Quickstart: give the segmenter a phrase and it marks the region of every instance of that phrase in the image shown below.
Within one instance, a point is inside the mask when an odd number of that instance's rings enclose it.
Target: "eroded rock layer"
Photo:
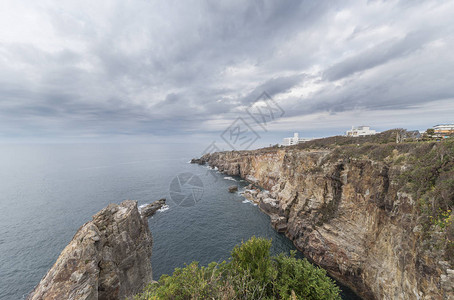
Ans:
[[[354,159],[332,160],[331,151],[287,149],[273,149],[266,151],[236,151],[208,154],[194,162],[201,164],[206,163],[229,175],[237,175],[255,184],[258,188],[246,191],[245,196],[257,202],[260,208],[271,216],[271,221],[274,227],[288,236],[305,256],[327,270],[337,279],[349,286],[366,299],[454,299],[454,270],[441,256],[434,252],[423,250],[415,200],[408,194],[401,192],[397,182],[404,166],[367,159]]]
[[[77,232],[71,241],[61,253],[56,262],[29,296],[32,300],[45,299],[124,299],[141,291],[145,284],[152,280],[152,272],[150,259],[152,251],[152,238],[146,217],[142,218],[138,210],[136,201],[127,200],[118,205],[111,204],[93,216],[93,220],[84,224]]]

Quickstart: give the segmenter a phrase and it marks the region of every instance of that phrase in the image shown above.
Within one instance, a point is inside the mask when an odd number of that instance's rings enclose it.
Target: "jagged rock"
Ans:
[[[228,191],[231,193],[237,192],[238,190],[238,186],[236,185],[231,185],[233,186],[229,186]]]
[[[287,222],[286,218],[275,214],[274,214],[270,216],[271,218],[271,225],[279,232],[285,232],[287,229]]]
[[[246,180],[255,184],[258,183],[258,179],[251,175],[247,175],[249,176],[246,176]]]
[[[242,194],[245,198],[254,202],[257,203],[259,202],[257,198],[257,196],[259,192],[259,190],[255,189],[249,189],[249,187],[248,185],[248,189],[244,190],[244,192]]]
[[[260,209],[261,209],[268,214],[277,214],[279,210],[278,204],[276,200],[276,199],[271,198],[267,197],[268,198],[263,198],[259,203],[259,205]]]
[[[334,277],[350,287],[365,299],[454,299],[454,277],[452,265],[439,263],[443,257],[430,243],[421,244],[421,226],[418,226],[417,202],[412,196],[402,192],[398,182],[405,167],[382,161],[375,161],[367,157],[338,160],[332,150],[302,150],[289,148],[279,149],[220,152],[204,156],[204,160],[211,166],[217,166],[220,171],[233,172],[240,166],[238,176],[271,191],[270,193],[245,191],[243,196],[257,203],[261,209],[270,215],[272,224],[276,229],[285,233],[305,256],[327,270]]]
[[[166,206],[166,199],[164,198],[161,199],[156,201],[143,207],[140,209],[140,213],[143,217],[147,218],[153,216],[156,212],[158,210],[164,206],[165,204]]]
[[[62,252],[55,263],[28,297],[29,300],[54,299],[76,300],[115,299],[124,299],[138,293],[146,284],[152,280],[152,272],[150,259],[152,251],[152,237],[148,225],[147,218],[142,218],[137,207],[137,201],[127,200],[118,205],[111,204],[93,216],[92,220],[81,226],[71,241]]]
[[[196,159],[198,158],[195,158],[191,159],[190,163],[192,164],[196,164],[203,165],[206,163],[202,158]]]

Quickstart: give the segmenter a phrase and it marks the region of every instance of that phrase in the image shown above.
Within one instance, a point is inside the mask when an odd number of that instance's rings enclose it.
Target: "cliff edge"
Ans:
[[[454,246],[453,203],[454,145],[449,143],[413,143],[403,144],[392,143],[388,144],[349,145],[341,147],[311,149],[285,148],[271,148],[248,151],[235,151],[206,154],[192,163],[207,164],[226,174],[240,176],[253,184],[244,193],[245,197],[255,201],[262,210],[271,216],[272,225],[279,231],[284,233],[306,257],[327,270],[332,276],[349,286],[365,299],[454,299],[454,283],[453,252]]]
[[[113,203],[109,205],[94,216],[92,220],[82,225],[71,241],[62,252],[55,263],[28,297],[29,300],[48,299],[124,299],[141,291],[145,284],[152,280],[152,271],[150,259],[152,252],[152,238],[147,219],[140,214],[137,205],[137,201],[127,200],[118,205]]]

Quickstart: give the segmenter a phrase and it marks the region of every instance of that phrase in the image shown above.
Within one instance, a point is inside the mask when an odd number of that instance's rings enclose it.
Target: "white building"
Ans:
[[[374,131],[376,130],[372,130],[371,131],[370,126],[356,126],[358,127],[352,126],[352,129],[346,132],[347,137],[348,136],[355,137],[363,136],[374,135],[378,132]]]
[[[293,137],[284,138],[283,141],[283,145],[285,146],[296,145],[296,144],[305,142],[310,140],[312,139],[299,138],[299,134],[295,132]]]
[[[434,131],[434,133],[441,136],[445,135],[449,135],[454,134],[454,124],[441,124],[433,127]]]

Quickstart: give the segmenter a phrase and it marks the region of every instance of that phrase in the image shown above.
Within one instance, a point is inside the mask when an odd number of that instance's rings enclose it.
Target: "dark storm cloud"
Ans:
[[[227,124],[266,90],[286,111],[286,116],[306,115],[321,112],[339,113],[354,109],[373,110],[407,108],[453,97],[452,83],[454,64],[450,49],[454,46],[452,14],[454,10],[452,3],[419,2],[408,5],[404,2],[372,1],[339,3],[335,1],[164,1],[76,1],[60,2],[48,0],[38,4],[34,1],[12,3],[0,16],[0,135],[38,135],[45,132],[57,135],[98,134],[176,134],[218,130],[214,124]]]

